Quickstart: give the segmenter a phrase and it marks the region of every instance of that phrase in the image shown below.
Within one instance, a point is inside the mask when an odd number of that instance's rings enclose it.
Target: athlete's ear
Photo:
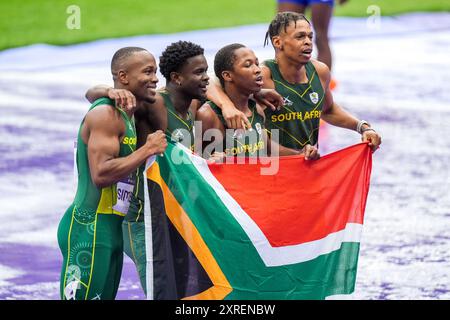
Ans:
[[[230,71],[222,71],[222,78],[223,78],[225,82],[231,82],[232,80],[232,76]]]
[[[272,37],[272,42],[275,49],[281,50],[283,49],[282,46],[282,41],[280,37],[281,36],[276,36]]]
[[[123,70],[119,70],[118,73],[118,79],[121,84],[128,85],[129,83],[129,82],[126,71]]]
[[[182,82],[182,77],[179,73],[175,72],[171,72],[170,75],[170,81],[179,86],[181,86]]]

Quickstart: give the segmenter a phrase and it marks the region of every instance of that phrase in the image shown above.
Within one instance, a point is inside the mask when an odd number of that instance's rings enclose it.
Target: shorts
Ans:
[[[110,300],[115,299],[120,282],[123,260],[122,217],[114,214],[101,214],[94,211],[76,208],[73,204],[65,213],[58,227],[58,241],[63,257],[63,261],[60,282],[60,294],[62,300],[89,300],[93,299]]]
[[[334,5],[334,0],[278,0],[278,3],[291,3],[299,5],[308,6],[312,4],[326,4],[332,6]]]
[[[133,222],[124,220],[122,224],[124,251],[132,260],[134,262],[139,276],[140,282],[145,294],[147,294],[146,285],[146,269],[147,261],[146,256],[145,233],[145,222],[141,221]]]

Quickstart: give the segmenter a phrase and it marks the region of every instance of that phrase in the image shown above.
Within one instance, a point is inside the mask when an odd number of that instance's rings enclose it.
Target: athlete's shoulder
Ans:
[[[215,114],[215,113],[214,109],[215,105],[209,101],[207,101],[197,109],[197,111],[196,115],[199,117],[203,117],[207,116],[211,114]]]
[[[275,65],[277,64],[275,59],[267,59],[265,60],[261,63],[261,64],[266,67],[271,67],[269,66]]]
[[[324,63],[320,61],[313,59],[311,59],[311,61],[312,65],[313,65],[322,81],[328,81],[330,77],[330,70],[328,66]]]
[[[206,102],[199,108],[198,109],[196,113],[196,120],[201,121],[203,126],[204,130],[217,127],[220,120],[217,114],[217,112],[214,108],[214,104],[211,104],[211,102]]]
[[[263,79],[264,84],[264,88],[268,88],[273,89],[275,88],[272,78],[272,73],[271,68],[265,63],[270,60],[265,60],[261,65],[261,71]]]
[[[122,120],[120,115],[120,111],[115,107],[111,105],[107,104],[99,104],[93,108],[86,114],[84,122],[91,130],[94,129],[111,132],[122,132],[124,124]]]
[[[99,103],[94,106],[87,112],[86,117],[95,118],[109,118],[114,117],[114,118],[119,114],[119,110],[112,104],[104,103]]]

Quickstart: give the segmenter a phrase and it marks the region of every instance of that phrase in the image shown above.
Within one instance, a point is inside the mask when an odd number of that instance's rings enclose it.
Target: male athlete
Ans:
[[[359,120],[343,109],[333,101],[333,97],[329,88],[330,74],[329,69],[324,63],[311,59],[313,34],[310,23],[303,15],[292,12],[284,12],[277,14],[269,26],[266,36],[266,42],[271,41],[275,51],[275,59],[265,61],[262,70],[264,87],[274,89],[284,98],[284,107],[279,111],[268,108],[265,110],[266,118],[266,126],[269,130],[278,129],[280,136],[280,144],[289,148],[300,149],[307,145],[317,146],[320,118],[333,125],[357,131],[361,136],[363,141],[368,141],[371,148],[374,152],[382,142],[379,134],[375,132],[367,121]],[[246,119],[245,115],[240,111],[236,109],[230,100],[215,84],[218,95],[210,98],[220,106],[226,120],[232,119],[239,125],[240,121],[235,118]]]
[[[308,6],[311,10],[311,17],[315,35],[315,42],[318,52],[317,60],[318,60],[326,64],[331,71],[332,65],[332,55],[329,43],[328,32],[331,19],[333,14],[334,0],[278,0],[278,12],[284,12],[289,11],[304,14]],[[338,0],[339,4],[343,4],[349,0]]]
[[[185,41],[178,41],[168,46],[161,55],[159,64],[161,73],[166,79],[165,89],[156,93],[155,101],[145,103],[138,107],[135,114],[138,142],[138,146],[145,141],[145,136],[156,130],[162,130],[171,138],[192,149],[194,145],[194,136],[193,131],[195,115],[199,101],[206,99],[206,89],[209,79],[207,74],[208,64],[203,54],[204,49],[193,43]],[[141,166],[139,170],[137,186],[132,196],[131,205],[123,223],[124,241],[124,248],[127,255],[135,262],[140,278],[141,284],[145,292],[154,288],[146,288],[146,264],[147,260],[145,242],[144,203],[145,203],[142,177],[145,166]],[[89,90],[86,95],[87,99],[91,101],[103,96],[108,96],[114,99],[124,107],[128,107],[134,104],[133,94],[125,90],[118,90],[104,86],[98,86]],[[189,252],[184,251],[176,253],[181,256],[171,262],[171,257],[160,257],[153,262],[154,272],[162,274],[169,268],[176,268],[177,261],[187,261]],[[164,292],[153,292],[154,299],[176,299],[178,295],[177,288],[165,287]],[[159,217],[158,221],[153,221],[153,228],[167,228],[166,217]],[[167,239],[154,239],[154,244],[169,245]],[[159,193],[151,192],[150,197],[158,197]],[[158,201],[150,201],[151,204]]]
[[[114,299],[119,285],[122,268],[123,254],[122,221],[128,210],[130,195],[134,190],[137,169],[149,156],[162,153],[167,145],[164,133],[159,131],[145,137],[141,147],[136,150],[136,136],[132,111],[125,112],[115,106],[114,101],[104,97],[94,102],[80,125],[77,142],[77,155],[78,185],[75,199],[62,218],[58,230],[58,241],[63,257],[63,261],[60,284],[60,292],[62,300]],[[133,93],[138,104],[155,101],[156,75],[156,63],[154,57],[145,49],[134,47],[126,47],[117,51],[112,58],[111,67],[115,88],[128,90]]]
[[[253,51],[241,44],[234,43],[220,49],[215,56],[214,65],[215,74],[220,81],[225,93],[239,110],[244,113],[252,129],[245,131],[241,129],[230,130],[222,115],[221,109],[210,100],[197,111],[197,120],[202,121],[203,133],[215,128],[221,134],[214,138],[222,140],[211,143],[226,157],[242,156],[251,157],[263,156],[273,153],[275,147],[280,155],[293,155],[300,154],[300,151],[283,147],[268,139],[264,125],[265,121],[264,110],[266,106],[261,106],[249,97],[260,91],[263,85],[263,81],[259,62]],[[319,157],[316,147],[307,146],[313,150],[307,150],[308,155],[313,159]],[[202,141],[206,153],[214,153],[208,141]],[[305,153],[306,149],[301,151]]]

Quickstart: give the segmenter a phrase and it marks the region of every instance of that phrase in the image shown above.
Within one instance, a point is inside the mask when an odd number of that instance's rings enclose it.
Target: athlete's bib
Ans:
[[[130,179],[128,177],[124,179],[123,179],[116,184],[117,196],[117,201],[115,205],[113,206],[113,210],[114,210],[123,214],[126,215],[130,206],[131,196],[134,190],[134,181]]]

